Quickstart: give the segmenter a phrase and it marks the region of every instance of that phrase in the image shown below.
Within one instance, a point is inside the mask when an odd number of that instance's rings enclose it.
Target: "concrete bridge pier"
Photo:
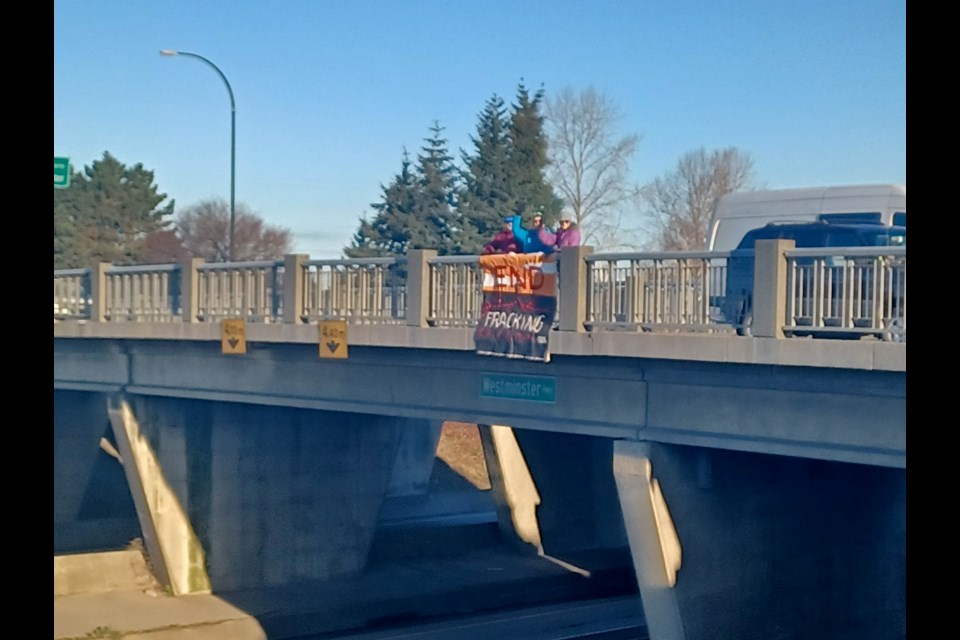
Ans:
[[[421,496],[428,492],[430,479],[433,471],[437,449],[443,426],[443,420],[408,419],[400,430],[400,439],[387,492],[387,498]]]
[[[54,554],[122,547],[140,535],[136,512],[124,479],[123,470],[116,457],[107,411],[107,392],[55,390],[54,398]]]
[[[613,466],[651,640],[752,639],[828,639],[899,640],[905,637],[905,536],[906,520],[905,469],[880,467],[641,442],[617,441],[614,445]]]
[[[149,552],[162,554],[171,581],[184,580],[175,592],[204,590],[202,577],[197,574],[199,549],[210,587],[219,592],[270,587],[359,573],[365,566],[379,510],[391,481],[405,419],[283,407],[144,396],[129,397],[130,415],[135,423],[129,431],[132,456],[138,464],[134,478],[127,471],[132,490],[142,492],[141,522],[156,532],[155,549]],[[162,548],[165,527],[182,531],[186,525],[196,537],[197,548]],[[169,488],[168,499],[150,492]]]
[[[589,551],[627,549],[628,543],[617,497],[615,480],[610,467],[613,441],[595,436],[517,429],[515,433],[540,496],[537,514],[544,553],[579,566]]]
[[[612,440],[591,436],[511,428],[506,426],[483,426],[481,431],[503,538],[518,541],[521,547],[559,561],[585,575],[629,563],[629,549],[610,463],[613,445]]]

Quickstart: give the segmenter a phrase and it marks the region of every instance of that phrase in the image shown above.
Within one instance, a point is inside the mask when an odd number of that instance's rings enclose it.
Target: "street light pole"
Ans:
[[[164,49],[159,52],[164,56],[185,56],[195,58],[207,64],[215,70],[226,86],[231,104],[231,146],[230,197],[230,210],[228,260],[233,262],[235,247],[235,135],[236,110],[234,96],[231,86],[223,72],[210,60],[198,54],[182,51]]]

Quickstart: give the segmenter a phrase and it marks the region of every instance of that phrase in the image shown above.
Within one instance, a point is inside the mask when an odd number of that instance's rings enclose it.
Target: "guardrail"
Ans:
[[[791,241],[760,241],[755,252],[738,252],[752,261],[743,307],[750,313],[732,313],[732,252],[594,253],[589,246],[563,249],[558,290],[557,328],[562,331],[628,331],[688,333],[726,333],[778,338],[807,336],[856,338],[867,336],[906,342],[906,247],[796,249]],[[249,322],[309,324],[334,318],[356,324],[432,327],[475,327],[483,303],[479,256],[438,257],[433,250],[416,250],[403,257],[329,260],[311,260],[305,255],[289,255],[279,261],[207,263],[195,258],[176,265],[113,266],[103,262],[92,269],[54,270],[54,321],[106,322],[211,322],[226,318],[243,318]]]

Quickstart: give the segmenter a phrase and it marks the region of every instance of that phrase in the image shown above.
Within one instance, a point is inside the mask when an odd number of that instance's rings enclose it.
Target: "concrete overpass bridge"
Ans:
[[[78,519],[105,430],[114,436],[151,557],[175,592],[233,590],[362,572],[383,498],[422,488],[444,419],[481,424],[502,530],[518,544],[576,565],[586,550],[629,548],[652,638],[900,638],[905,634],[906,414],[905,250],[837,257],[772,241],[757,248],[752,337],[742,337],[715,309],[725,254],[594,254],[586,247],[564,250],[560,266],[559,323],[550,336],[550,363],[478,356],[472,340],[480,303],[476,257],[441,258],[422,250],[398,260],[313,261],[298,255],[276,262],[110,267],[55,273],[54,375],[55,405],[55,535]],[[318,322],[347,321],[347,358],[323,358]],[[223,319],[244,319],[245,354],[232,353],[223,343]],[[898,294],[882,283],[897,281],[904,287]]]

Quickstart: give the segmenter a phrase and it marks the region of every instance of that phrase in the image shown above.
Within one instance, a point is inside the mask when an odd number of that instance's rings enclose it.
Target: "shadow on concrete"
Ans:
[[[545,558],[501,547],[468,551],[455,557],[430,558],[374,563],[360,576],[246,592],[216,593],[219,597],[256,618],[270,639],[321,636],[332,637],[350,632],[388,628],[472,614],[545,604],[637,594],[631,565],[616,554],[598,555],[588,560],[594,568],[588,576],[567,570]]]
[[[125,549],[134,539],[143,537],[135,507],[122,466],[119,461],[102,449],[96,456],[89,482],[84,491],[76,518],[70,521],[54,523],[54,555],[73,553],[88,553]],[[109,447],[117,447],[108,424],[102,438]]]

